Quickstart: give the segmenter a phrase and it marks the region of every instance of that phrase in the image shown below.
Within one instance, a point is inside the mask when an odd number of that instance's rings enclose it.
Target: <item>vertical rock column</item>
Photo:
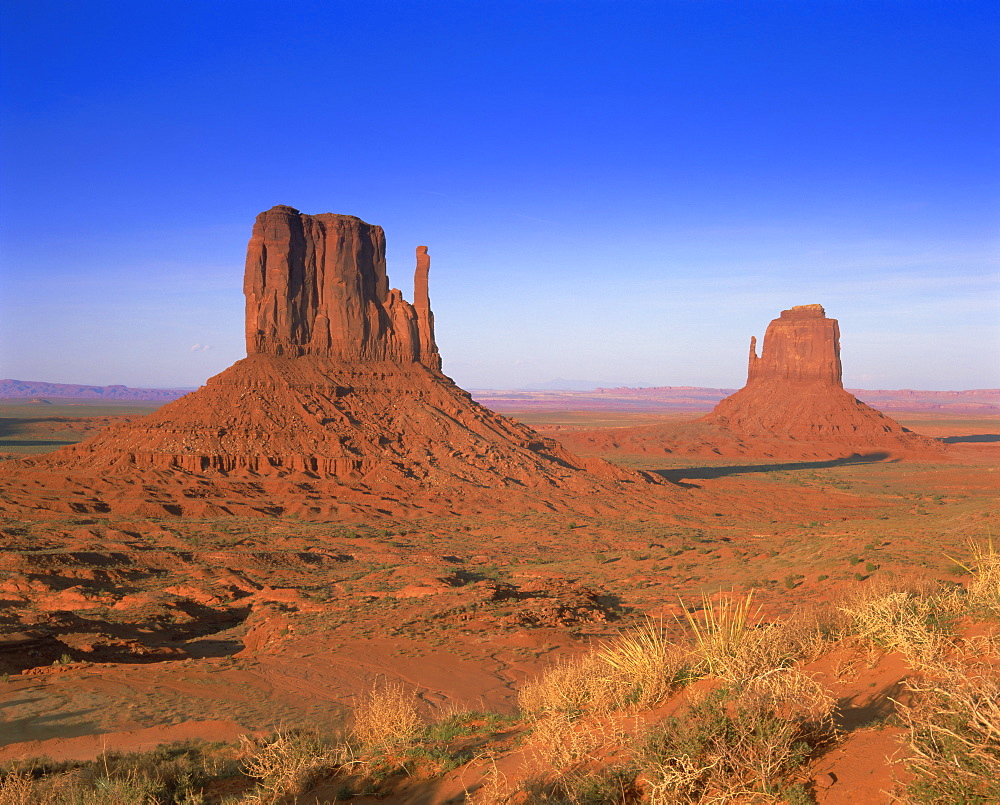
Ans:
[[[418,246],[416,250],[416,266],[414,278],[414,307],[418,331],[419,359],[422,363],[432,369],[440,371],[441,367],[441,360],[434,336],[434,320],[430,305],[428,286],[428,279],[430,264],[427,246]]]

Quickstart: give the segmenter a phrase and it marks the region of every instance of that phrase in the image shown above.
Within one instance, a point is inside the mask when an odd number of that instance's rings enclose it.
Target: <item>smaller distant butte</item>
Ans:
[[[766,329],[762,351],[758,357],[756,338],[751,338],[747,382],[743,388],[718,403],[712,413],[694,422],[567,434],[562,441],[572,449],[583,451],[734,456],[798,459],[808,458],[827,459],[857,455],[872,458],[923,457],[941,455],[943,444],[911,432],[887,416],[856,399],[843,388],[839,324],[817,303],[785,309]]]

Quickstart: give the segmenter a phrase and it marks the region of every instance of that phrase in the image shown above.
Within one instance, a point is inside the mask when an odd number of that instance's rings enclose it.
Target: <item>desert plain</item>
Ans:
[[[427,294],[427,249],[417,252],[417,298],[412,307],[388,287],[377,255],[382,231],[349,216],[309,216],[278,206],[258,217],[247,260],[248,357],[177,402],[40,397],[0,400],[0,626],[1,802],[821,802],[989,802],[997,792],[1000,667],[1000,557],[994,547],[1000,467],[1000,394],[986,391],[950,403],[911,392],[886,418],[842,389],[836,325],[817,304],[785,311],[750,376],[751,406],[786,405],[778,423],[752,423],[692,392],[677,406],[638,390],[599,394],[463,392],[441,373]],[[355,297],[324,297],[324,276],[359,271]],[[804,377],[789,377],[778,344],[809,353]],[[835,398],[847,406],[820,428],[815,411]]]

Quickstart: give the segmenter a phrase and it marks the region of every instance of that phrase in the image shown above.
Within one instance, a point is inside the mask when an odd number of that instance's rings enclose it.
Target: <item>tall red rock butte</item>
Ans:
[[[5,462],[0,470],[0,511],[58,511],[211,516],[222,514],[288,513],[325,518],[381,513],[495,510],[526,496],[540,508],[584,506],[590,494],[624,493],[629,485],[651,480],[594,459],[581,459],[521,424],[483,408],[442,373],[427,288],[430,259],[426,247],[417,247],[414,305],[387,283],[384,230],[350,215],[306,215],[288,206],[277,206],[258,215],[248,247],[245,276],[247,357],[209,380],[201,388],[132,423],[112,426],[90,439],[39,458]]]
[[[878,458],[940,454],[942,444],[911,432],[887,416],[860,401],[843,388],[839,325],[836,319],[827,318],[823,306],[811,303],[786,310],[766,328],[762,351],[758,357],[756,338],[751,338],[747,382],[743,388],[719,402],[710,414],[694,422],[620,429],[613,432],[583,431],[559,438],[572,449],[595,452],[668,453],[714,456],[732,455],[773,458],[843,458],[856,455]]]

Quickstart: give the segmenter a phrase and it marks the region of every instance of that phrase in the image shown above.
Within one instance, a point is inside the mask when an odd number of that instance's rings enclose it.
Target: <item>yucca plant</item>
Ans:
[[[647,617],[644,623],[634,630],[620,634],[616,639],[597,650],[596,655],[605,664],[609,666],[624,703],[652,706],[666,698],[684,675],[687,651],[670,640],[662,621]]]
[[[701,618],[697,617],[681,602],[694,644],[697,671],[716,676],[731,678],[740,676],[740,668],[748,652],[759,640],[754,634],[754,629],[760,625],[760,607],[753,607],[753,590],[742,598],[728,597],[715,601],[704,594]]]

